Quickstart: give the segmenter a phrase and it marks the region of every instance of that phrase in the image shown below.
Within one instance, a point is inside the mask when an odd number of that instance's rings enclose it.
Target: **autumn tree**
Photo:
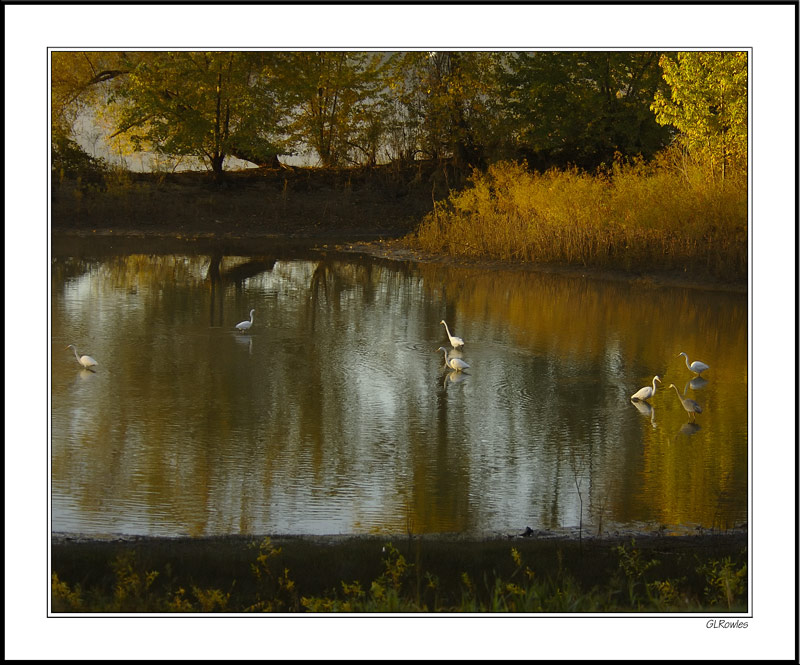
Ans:
[[[278,128],[274,95],[269,86],[268,60],[271,54],[264,52],[190,52],[159,52],[158,57],[140,62],[130,69],[124,85],[109,95],[107,111],[112,117],[116,130],[112,136],[126,135],[136,150],[151,150],[163,154],[197,157],[207,162],[218,184],[222,181],[225,158],[233,155],[257,163],[266,162],[279,151]]]
[[[677,141],[688,153],[707,165],[712,176],[723,181],[734,171],[742,174],[747,168],[748,120],[747,76],[748,57],[746,52],[732,52],[709,51],[705,52],[679,52],[676,57],[662,56],[659,62],[663,72],[663,78],[669,86],[669,92],[657,92],[651,107],[659,124],[674,127],[678,132]]]
[[[289,142],[298,150],[305,146],[315,151],[322,165],[329,167],[355,163],[375,163],[380,145],[383,99],[381,94],[383,83],[380,75],[385,64],[386,54],[380,53],[336,51],[302,51],[280,53],[274,71],[273,85],[285,112],[285,128]]]
[[[432,52],[409,52],[401,54],[394,62],[391,84],[396,99],[399,103],[395,112],[403,117],[405,137],[414,139],[414,152],[434,160],[451,159],[460,167],[466,168],[483,164],[491,137],[492,118],[489,111],[489,105],[494,93],[495,71],[501,54],[482,52],[436,51]]]
[[[132,55],[118,52],[52,51],[51,56],[51,120],[53,133],[71,137],[74,133],[74,124],[80,113],[100,105],[111,81],[117,81],[128,73],[132,63]]]
[[[78,141],[77,122],[84,115],[90,116],[104,104],[104,97],[128,73],[132,58],[120,52],[51,51],[50,57],[50,81],[52,166],[54,170],[77,175],[88,175],[103,170],[102,161],[87,154]]]

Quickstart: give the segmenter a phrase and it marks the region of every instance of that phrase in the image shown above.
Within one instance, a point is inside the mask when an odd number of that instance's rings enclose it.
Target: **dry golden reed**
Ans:
[[[666,154],[653,163],[614,164],[611,168],[591,174],[574,169],[531,173],[523,164],[503,162],[491,166],[485,173],[473,173],[468,189],[452,194],[447,201],[437,204],[407,241],[422,250],[460,256],[531,262],[555,262],[624,270],[683,270],[734,280],[747,277],[747,191],[745,179],[720,183],[703,177],[699,167],[679,169],[669,164],[670,156]]]

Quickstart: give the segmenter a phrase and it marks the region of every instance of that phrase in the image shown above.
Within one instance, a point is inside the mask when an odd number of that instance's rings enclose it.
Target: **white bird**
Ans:
[[[690,364],[687,353],[681,352],[678,357],[683,356],[685,359],[686,365],[688,369],[698,375],[709,368],[708,365],[700,361],[695,361]]]
[[[246,320],[236,324],[236,328],[242,332],[250,329],[253,324],[253,316],[255,311],[253,308],[250,312],[250,321]]]
[[[655,376],[652,382],[652,386],[646,386],[642,388],[635,393],[631,396],[631,400],[638,401],[644,401],[654,396],[656,392],[656,382],[662,383],[659,376]]]
[[[437,351],[444,351],[445,362],[446,366],[454,370],[459,371],[470,368],[470,365],[459,358],[448,358],[448,350],[444,347],[439,347]]]
[[[452,335],[451,334],[447,325],[443,319],[440,323],[444,325],[449,339],[452,346],[456,349],[464,345],[464,341],[462,338]]]
[[[66,349],[72,349],[75,355],[77,362],[84,368],[88,369],[99,364],[95,359],[87,355],[83,355],[79,356],[76,349],[74,345],[71,344],[64,348]]]
[[[678,389],[674,384],[670,384],[669,388],[674,388],[681,402],[683,407],[689,415],[691,420],[694,420],[696,413],[702,413],[702,407],[695,401],[689,398],[684,398]]]

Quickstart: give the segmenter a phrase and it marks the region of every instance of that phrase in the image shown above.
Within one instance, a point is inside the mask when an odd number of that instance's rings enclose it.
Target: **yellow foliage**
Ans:
[[[684,164],[682,169],[669,168],[669,154],[649,165],[637,160],[629,164],[618,163],[606,171],[590,174],[574,169],[548,171],[542,174],[529,172],[523,164],[503,162],[491,166],[486,173],[474,173],[469,188],[451,195],[446,204],[437,205],[407,242],[420,249],[460,256],[531,262],[554,262],[622,269],[681,268],[690,262],[694,267],[729,278],[741,278],[747,275],[747,187],[729,181],[724,185],[698,177],[698,170]]]

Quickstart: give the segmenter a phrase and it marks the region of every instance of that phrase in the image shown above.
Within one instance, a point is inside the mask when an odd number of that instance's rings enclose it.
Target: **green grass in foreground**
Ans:
[[[523,560],[518,548],[510,547],[510,573],[503,575],[484,573],[482,577],[461,572],[457,591],[434,574],[419,569],[419,565],[408,561],[390,542],[383,547],[380,572],[370,581],[341,581],[340,588],[304,596],[281,560],[282,549],[266,538],[252,546],[257,548],[250,566],[251,580],[231,579],[225,589],[180,583],[176,571],[166,570],[163,578],[157,570],[147,570],[139,563],[135,549],[124,551],[109,563],[113,573],[106,587],[85,588],[67,583],[52,571],[52,612],[110,613],[306,612],[393,613],[440,612],[578,613],[583,612],[658,612],[747,611],[747,570],[745,549],[735,555],[705,560],[695,559],[691,570],[685,569],[679,577],[660,578],[659,560],[632,541],[615,547],[616,567],[605,583],[588,588],[567,571],[559,551],[557,570],[544,576]]]
[[[492,165],[486,173],[474,173],[469,188],[451,195],[446,202],[437,204],[406,242],[422,250],[465,257],[537,262],[554,262],[622,270],[686,270],[728,280],[741,280],[747,277],[747,187],[743,173],[722,183],[709,180],[699,168],[668,163],[676,160],[674,153],[665,153],[652,163],[616,164],[607,171],[590,174],[573,169],[531,173],[522,165],[507,162]]]

